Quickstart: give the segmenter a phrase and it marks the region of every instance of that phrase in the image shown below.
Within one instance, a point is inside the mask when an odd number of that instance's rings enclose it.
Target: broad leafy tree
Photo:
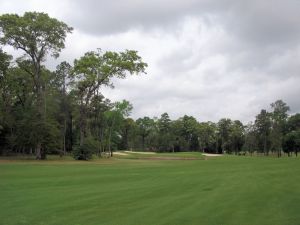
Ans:
[[[157,120],[158,134],[158,139],[157,137],[158,144],[158,150],[161,151],[170,151],[170,150],[174,151],[174,145],[173,147],[174,138],[171,131],[171,120],[168,114],[169,113],[163,113],[159,119]]]
[[[278,157],[280,157],[281,156],[283,140],[284,131],[286,124],[288,116],[287,112],[291,109],[287,105],[287,104],[281,100],[278,100],[271,104],[271,106],[273,110],[271,115],[272,117],[272,128],[271,137],[272,149],[277,152]]]
[[[230,142],[229,152],[233,152],[236,154],[238,154],[242,149],[244,142],[244,133],[245,131],[244,126],[241,121],[237,120],[236,120],[232,122],[229,137],[229,144]]]
[[[15,14],[5,14],[0,16],[0,44],[9,45],[24,52],[23,60],[27,60],[32,69],[28,71],[34,83],[34,90],[36,95],[37,113],[36,117],[40,123],[38,126],[41,127],[45,126],[45,119],[44,105],[45,97],[44,99],[45,83],[42,71],[42,63],[45,61],[48,54],[56,58],[58,57],[61,50],[65,47],[64,43],[67,33],[71,32],[72,28],[54,18],[49,17],[46,13],[27,12],[22,16]],[[43,148],[42,143],[45,136],[40,135],[37,139],[36,148],[36,158],[41,159],[43,154],[42,153]]]
[[[224,153],[226,151],[230,151],[229,144],[229,139],[231,130],[231,126],[232,122],[231,119],[225,118],[224,118],[220,120],[217,125],[218,127],[218,133],[220,141],[220,148],[222,153]]]
[[[142,150],[145,150],[146,144],[146,139],[151,133],[154,129],[155,124],[154,120],[148,117],[144,117],[136,120],[137,127],[138,129],[138,133],[141,138],[141,144]]]
[[[131,51],[127,50],[124,52],[106,52],[102,54],[101,52],[88,52],[83,56],[79,59],[74,61],[74,70],[73,72],[77,81],[76,84],[76,92],[78,97],[78,101],[80,106],[80,145],[82,145],[85,138],[87,134],[86,132],[87,118],[88,108],[92,97],[96,95],[99,91],[102,86],[113,86],[113,85],[110,79],[114,77],[119,78],[125,78],[127,74],[135,74],[144,73],[147,66],[147,64],[143,62],[141,58],[136,51]]]
[[[65,154],[66,156],[67,144],[71,150],[71,146],[70,133],[68,136],[68,131],[73,130],[70,126],[72,117],[71,114],[71,110],[72,100],[70,95],[68,95],[70,89],[73,82],[73,78],[71,73],[72,69],[71,65],[65,61],[59,64],[56,68],[55,75],[54,85],[56,85],[58,98],[60,99],[59,115],[58,119],[61,125],[62,141],[62,146],[61,153]]]
[[[300,152],[300,115],[298,112],[297,114],[290,116],[288,119],[286,128],[287,132],[284,138],[283,150],[288,153],[289,157],[291,154],[291,152],[294,152],[297,157],[299,150]]]
[[[217,127],[215,123],[209,122],[202,122],[201,124],[200,122],[197,130],[199,138],[199,142],[200,148],[202,152],[206,152],[217,153],[217,148],[216,144],[217,138]]]
[[[260,146],[263,146],[263,150],[265,155],[268,155],[269,153],[269,145],[268,147],[270,133],[271,131],[271,114],[269,113],[264,109],[262,109],[260,113],[260,114],[257,115],[255,121],[255,126],[257,130],[258,137],[260,141]]]

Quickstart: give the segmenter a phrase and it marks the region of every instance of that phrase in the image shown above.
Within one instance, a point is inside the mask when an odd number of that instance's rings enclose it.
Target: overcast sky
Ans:
[[[285,101],[291,108],[291,113],[300,112],[300,0],[163,0],[51,0],[47,1],[35,0],[0,0],[0,13],[15,13],[22,14],[27,11],[36,11],[45,12],[73,27],[75,31],[67,37],[66,46],[58,60],[47,60],[48,67],[54,69],[57,64],[65,60],[71,63],[86,52],[100,48],[104,50],[122,51],[126,49],[136,49],[148,65],[147,75],[133,76],[123,80],[114,80],[115,88],[102,90],[105,96],[115,102],[127,98],[134,106],[132,117],[136,118],[144,116],[158,116],[167,111],[173,120],[186,114],[196,117],[200,121],[217,121],[221,118],[227,117],[245,122],[253,120],[262,108],[270,109],[269,104],[278,99]]]

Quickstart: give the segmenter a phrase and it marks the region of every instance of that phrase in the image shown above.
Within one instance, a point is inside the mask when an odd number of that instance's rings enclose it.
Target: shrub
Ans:
[[[72,153],[75,160],[88,160],[92,159],[93,152],[94,153],[95,153],[97,149],[97,142],[95,139],[91,138],[86,138],[82,146],[76,145]]]

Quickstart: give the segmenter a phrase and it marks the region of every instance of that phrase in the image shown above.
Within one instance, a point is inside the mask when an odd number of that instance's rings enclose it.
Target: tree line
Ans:
[[[136,120],[129,118],[133,108],[131,103],[125,100],[118,102],[113,102],[103,96],[101,90],[104,86],[113,87],[112,77],[123,79],[129,75],[146,73],[147,64],[141,58],[136,51],[128,50],[121,52],[104,52],[99,49],[85,53],[82,57],[75,59],[73,63],[60,62],[54,71],[49,70],[44,64],[48,56],[57,58],[64,47],[65,37],[74,29],[64,23],[43,13],[27,12],[22,16],[11,14],[0,15],[0,42],[2,46],[11,46],[24,54],[15,59],[0,48],[0,155],[19,154],[33,154],[38,159],[44,159],[47,154],[57,154],[64,155],[72,153],[76,159],[90,159],[94,153],[101,157],[107,155],[112,156],[114,150],[136,150],[166,152],[187,151],[196,151],[216,153],[252,154],[256,152],[267,155],[276,153],[280,157],[283,151],[290,155],[294,152],[297,156],[300,144],[300,114],[288,115],[289,108],[281,99],[271,104],[272,112],[262,110],[256,117],[254,122],[244,125],[241,121],[224,118],[215,123],[211,122],[198,122],[194,117],[186,115],[176,120],[171,120],[168,114],[164,113],[158,118],[143,117]]]

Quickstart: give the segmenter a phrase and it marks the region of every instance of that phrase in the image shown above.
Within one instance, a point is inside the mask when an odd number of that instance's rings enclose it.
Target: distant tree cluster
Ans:
[[[272,111],[268,112],[263,109],[256,117],[255,121],[245,125],[240,121],[227,118],[220,119],[217,123],[209,122],[198,122],[194,117],[186,115],[176,120],[171,120],[167,113],[162,114],[160,118],[154,118],[152,119],[148,117],[140,118],[135,121],[131,119],[131,129],[127,129],[127,131],[126,140],[127,145],[117,146],[117,149],[133,149],[162,152],[191,151],[198,151],[202,152],[223,154],[223,153],[243,155],[250,154],[277,155],[279,158],[283,152],[290,156],[294,153],[296,156],[300,148],[300,114],[288,115],[289,107],[282,100],[278,100],[271,104]],[[120,132],[121,141],[123,136]]]
[[[73,155],[75,159],[89,160],[94,153],[100,156],[112,156],[114,150],[138,150],[163,152],[196,151],[215,153],[246,154],[261,153],[267,155],[271,153],[280,156],[284,152],[290,156],[293,152],[297,155],[300,145],[300,114],[288,115],[289,108],[283,101],[279,100],[271,104],[272,111],[261,110],[254,122],[244,125],[241,121],[224,118],[217,123],[209,122],[198,122],[194,117],[186,115],[176,120],[171,120],[168,114],[164,113],[158,118],[143,117],[136,120],[129,117],[133,107],[128,101],[112,102],[101,94],[101,88],[105,86],[114,87],[111,78],[124,78],[129,74],[138,74],[145,73],[146,65],[136,51],[112,52],[93,51],[85,53],[81,58],[75,59],[72,65],[67,62],[63,62],[58,65],[55,71],[51,71],[45,67],[44,63],[48,55],[57,58],[64,45],[66,35],[72,31],[71,27],[43,13],[29,12],[22,16],[7,14],[0,16],[0,44],[9,45],[25,54],[15,60],[0,48],[0,155],[27,154],[35,155],[37,159],[44,159],[47,154]]]

